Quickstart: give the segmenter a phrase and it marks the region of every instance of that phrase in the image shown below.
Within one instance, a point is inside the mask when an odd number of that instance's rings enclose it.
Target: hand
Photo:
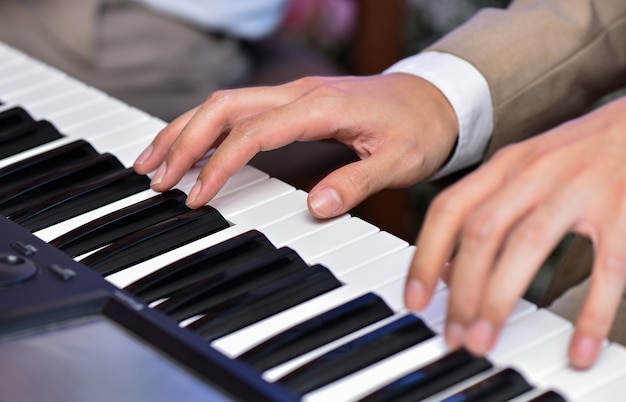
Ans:
[[[440,194],[432,203],[417,241],[417,252],[411,266],[404,299],[410,309],[418,310],[426,306],[439,275],[443,275],[449,282],[450,295],[445,333],[446,340],[451,348],[463,345],[476,354],[483,355],[493,346],[499,332],[517,300],[521,297],[542,263],[567,232],[575,232],[591,238],[595,253],[590,290],[579,315],[569,349],[569,359],[578,368],[587,368],[595,361],[602,343],[609,331],[626,282],[626,122],[626,98],[622,98],[578,119],[562,125],[542,135],[502,150],[480,168]]]
[[[366,77],[305,78],[279,86],[218,91],[200,106],[182,115],[161,131],[135,163],[135,170],[143,175],[156,169],[151,185],[156,191],[165,191],[178,182],[186,171],[212,147],[218,147],[200,172],[196,183],[188,195],[187,203],[191,207],[201,207],[214,196],[230,177],[246,164],[256,153],[281,147],[295,141],[334,139],[353,149],[361,160],[340,168],[322,179],[309,193],[309,208],[316,217],[325,218],[344,213],[374,193],[384,188],[409,186],[430,175],[442,165],[454,147],[458,130],[458,122],[452,108],[440,91],[423,79],[407,74],[391,74]]]

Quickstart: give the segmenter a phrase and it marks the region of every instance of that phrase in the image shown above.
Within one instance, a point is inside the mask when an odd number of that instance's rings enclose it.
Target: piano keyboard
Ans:
[[[250,367],[240,373],[269,387],[259,386],[258,400],[278,398],[311,401],[350,401],[457,400],[576,401],[621,400],[626,389],[626,350],[620,345],[607,343],[595,367],[584,372],[568,368],[566,351],[572,324],[524,300],[519,302],[494,350],[484,358],[473,357],[462,351],[448,352],[441,337],[447,291],[442,282],[429,308],[415,315],[405,311],[402,301],[403,282],[414,247],[358,218],[347,215],[323,222],[311,217],[306,208],[306,193],[249,166],[239,171],[204,209],[191,211],[183,206],[184,193],[192,187],[198,170],[192,170],[172,191],[160,196],[148,188],[148,179],[129,172],[134,159],[165,123],[0,43],[0,188],[0,213],[88,267],[140,305],[148,304],[152,314],[169,317],[175,327],[234,364]],[[17,260],[12,254],[0,255],[0,298],[6,306],[9,289],[28,286],[31,276],[4,280],[2,268]],[[1,237],[22,255],[29,256],[28,242],[15,242],[9,229]],[[217,383],[238,400],[236,385]],[[71,274],[55,265],[57,275]],[[29,380],[36,387],[40,378]]]

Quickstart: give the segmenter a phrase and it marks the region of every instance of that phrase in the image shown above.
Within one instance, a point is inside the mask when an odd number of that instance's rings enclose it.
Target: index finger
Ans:
[[[161,131],[142,155],[143,159],[136,166],[137,171],[146,172],[158,169],[152,183],[154,190],[161,191],[169,189],[181,179],[185,172],[209,150],[220,142],[221,136],[226,135],[237,122],[250,116],[273,108],[289,102],[300,94],[304,90],[301,85],[286,84],[281,86],[273,87],[254,87],[250,88],[218,91],[213,94],[200,106],[182,115]]]
[[[515,164],[520,154],[509,153],[498,155],[484,166],[473,172],[451,187],[445,190],[434,199],[430,206],[416,243],[416,252],[410,267],[405,288],[405,304],[411,310],[420,310],[426,306],[446,264],[450,261],[459,240],[460,235],[466,220],[473,210],[500,189],[506,178],[505,172],[510,164]]]
[[[338,114],[337,118],[328,119],[328,111],[335,111],[337,107],[336,100],[331,97],[309,96],[303,95],[288,103],[248,117],[237,122],[200,172],[197,183],[189,193],[188,205],[192,207],[201,206],[213,197],[232,175],[238,171],[259,152],[276,149],[296,141],[309,141],[333,138],[343,142],[342,132],[351,132],[360,130],[349,128],[356,112],[345,111]]]

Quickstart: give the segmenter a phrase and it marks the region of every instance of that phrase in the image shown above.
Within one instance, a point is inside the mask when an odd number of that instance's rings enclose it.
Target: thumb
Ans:
[[[370,196],[384,188],[388,183],[388,177],[380,169],[376,169],[374,158],[370,158],[352,163],[335,170],[318,183],[309,193],[308,200],[308,208],[316,218],[331,218],[342,214],[356,206]]]

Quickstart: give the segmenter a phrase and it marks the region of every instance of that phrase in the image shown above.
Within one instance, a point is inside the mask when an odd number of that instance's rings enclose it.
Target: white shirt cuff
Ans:
[[[470,63],[462,59],[447,53],[428,51],[404,59],[399,61],[384,71],[384,73],[395,73],[399,72],[413,74],[425,79],[437,87],[446,97],[452,106],[458,118],[459,128],[457,146],[448,162],[428,179],[433,180],[477,163],[482,159],[493,130],[493,109],[491,97],[487,82],[483,75]]]

